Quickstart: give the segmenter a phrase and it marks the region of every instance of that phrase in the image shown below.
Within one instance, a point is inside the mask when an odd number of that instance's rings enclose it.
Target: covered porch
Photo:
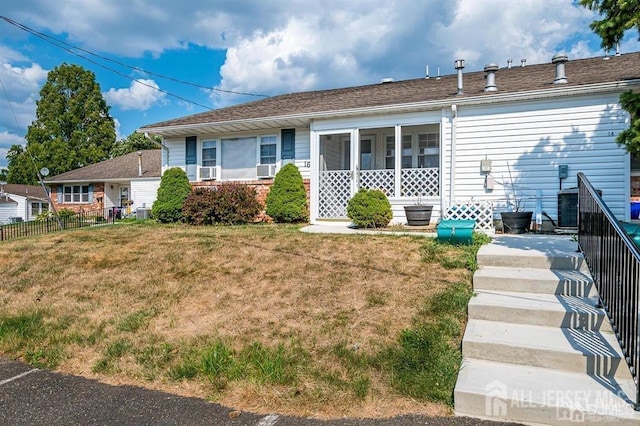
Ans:
[[[316,179],[311,179],[318,184],[312,186],[312,220],[347,220],[346,206],[349,200],[360,188],[378,189],[384,192],[391,202],[394,215],[393,222],[401,223],[405,220],[403,206],[420,203],[434,206],[434,211],[439,209],[441,188],[441,127],[439,123],[414,125],[402,125],[368,128],[354,128],[341,130],[312,132],[312,172]]]

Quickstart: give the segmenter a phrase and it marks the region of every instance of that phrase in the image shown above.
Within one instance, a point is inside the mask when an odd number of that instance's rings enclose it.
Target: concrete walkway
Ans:
[[[479,268],[474,275],[474,295],[468,307],[469,319],[463,341],[463,361],[454,393],[456,415],[531,424],[608,423],[640,425],[640,413],[633,410],[632,403],[635,398],[635,385],[608,319],[602,309],[596,308],[597,294],[577,243],[567,236],[525,235],[516,236],[500,235],[478,251]]]
[[[373,234],[390,235],[408,235],[413,236],[436,237],[436,232],[421,232],[413,230],[401,231],[380,230],[356,228],[350,227],[351,223],[349,222],[328,222],[326,223],[305,226],[299,230],[308,233],[346,234],[360,234],[369,235]]]

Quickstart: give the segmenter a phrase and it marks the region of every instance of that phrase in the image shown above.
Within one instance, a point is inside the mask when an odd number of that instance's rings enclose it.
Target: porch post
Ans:
[[[315,223],[318,218],[319,206],[318,208],[319,200],[319,167],[320,163],[319,158],[319,134],[314,130],[313,121],[310,126],[310,213],[310,222]]]
[[[351,163],[350,165],[351,173],[352,191],[351,196],[355,195],[355,194],[359,189],[359,148],[360,144],[359,137],[359,129],[351,129],[351,142],[350,146],[351,150]]]
[[[402,150],[402,125],[395,125],[395,159],[394,157],[395,165],[394,173],[395,181],[395,197],[402,197],[401,191],[402,157],[401,149]]]

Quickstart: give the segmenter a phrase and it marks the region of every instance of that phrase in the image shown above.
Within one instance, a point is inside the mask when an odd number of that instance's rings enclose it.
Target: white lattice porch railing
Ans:
[[[469,200],[471,201],[460,202],[456,202],[444,208],[442,214],[442,218],[448,220],[452,219],[475,220],[478,229],[489,230],[493,230],[493,203],[490,201],[483,201]]]
[[[347,204],[351,196],[351,171],[320,171],[319,176],[319,218],[346,218],[347,214],[346,210]]]
[[[360,170],[360,187],[367,189],[378,189],[384,192],[387,197],[393,197],[395,193],[395,173],[393,169],[384,169],[380,170]]]
[[[406,197],[424,197],[439,196],[439,169],[435,168],[412,168],[410,169],[402,169],[401,174],[401,196]]]

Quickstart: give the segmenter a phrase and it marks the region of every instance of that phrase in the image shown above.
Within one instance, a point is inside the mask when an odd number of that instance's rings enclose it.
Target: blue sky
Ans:
[[[375,83],[386,76],[399,80],[424,76],[426,64],[432,73],[453,74],[453,60],[466,59],[466,71],[481,70],[486,63],[496,62],[503,68],[510,58],[517,64],[525,57],[528,64],[548,62],[555,53],[564,52],[572,59],[603,55],[599,40],[591,32],[588,25],[595,17],[591,12],[575,5],[575,0],[398,0],[381,3],[377,0],[218,0],[205,2],[200,0],[56,0],[4,0],[0,6],[0,14],[36,31],[138,69],[119,66],[101,59],[92,58],[117,70],[118,74],[65,51],[0,19],[0,80],[4,89],[0,91],[0,167],[6,166],[5,153],[12,144],[23,144],[27,127],[35,117],[36,100],[49,70],[65,62],[78,64],[94,73],[117,124],[118,137],[122,139],[143,125],[260,98],[215,90],[265,95]],[[636,32],[630,32],[620,48],[623,53],[640,50]],[[161,78],[157,74],[193,83],[189,85]]]

